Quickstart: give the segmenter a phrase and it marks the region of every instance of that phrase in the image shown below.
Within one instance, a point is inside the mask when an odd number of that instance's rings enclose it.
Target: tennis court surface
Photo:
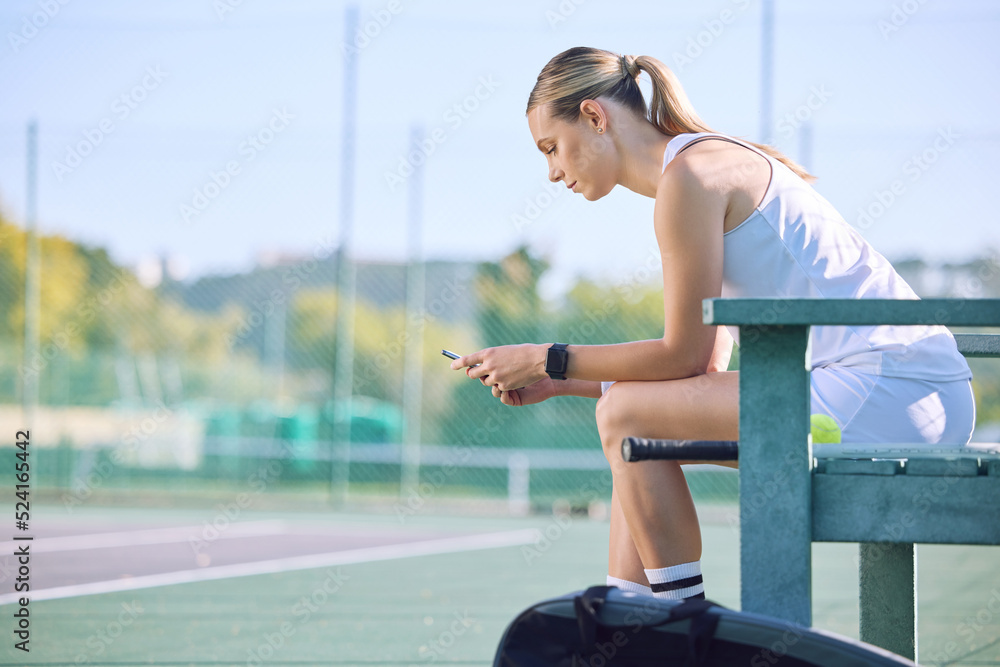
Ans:
[[[4,618],[0,662],[10,665],[411,665],[416,664],[489,665],[504,628],[519,611],[536,601],[605,582],[608,522],[576,515],[523,517],[409,516],[403,522],[395,513],[338,513],[324,508],[295,512],[244,511],[229,521],[221,505],[210,511],[85,506],[68,513],[62,506],[34,506],[31,554],[30,654],[14,649],[14,542],[6,542],[0,564],[0,617]],[[1000,665],[1000,557],[991,547],[918,547],[920,663],[936,665]],[[814,626],[857,638],[856,544],[815,544],[814,549]],[[738,536],[733,505],[699,505],[705,535],[703,564],[708,598],[728,607],[739,608]]]

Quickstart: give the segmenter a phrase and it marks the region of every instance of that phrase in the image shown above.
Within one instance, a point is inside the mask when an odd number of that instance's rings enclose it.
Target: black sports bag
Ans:
[[[903,666],[915,667],[915,663],[883,649],[828,632],[766,616],[728,609],[708,600],[669,601],[625,592],[613,586],[594,586],[585,590],[537,603],[521,613],[507,627],[494,658],[494,667],[634,667],[701,666],[796,667],[827,666],[834,667]]]

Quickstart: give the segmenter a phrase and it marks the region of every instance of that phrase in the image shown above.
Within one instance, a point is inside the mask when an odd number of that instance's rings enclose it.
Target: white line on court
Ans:
[[[184,526],[130,531],[75,535],[35,539],[30,542],[22,541],[0,542],[0,553],[13,553],[17,546],[30,544],[33,550],[42,553],[136,546],[182,542],[202,537],[205,526]],[[216,533],[211,540],[283,534],[287,526],[284,522],[277,520],[246,522],[230,522],[226,528],[214,529]]]
[[[514,546],[537,542],[539,533],[535,528],[432,540],[404,544],[369,547],[343,551],[181,571],[35,590],[27,595],[33,601],[49,600],[170,585],[285,572],[347,564],[374,562],[394,559]],[[15,603],[24,594],[13,593],[0,595],[0,605]]]

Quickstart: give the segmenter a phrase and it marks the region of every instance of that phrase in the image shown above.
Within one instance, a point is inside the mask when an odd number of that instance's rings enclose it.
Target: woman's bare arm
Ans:
[[[602,396],[602,385],[600,381],[582,380],[571,378],[564,380],[551,380],[552,396],[577,396],[598,399]],[[718,327],[718,335],[709,364],[706,371],[711,372],[726,371],[731,357],[733,341],[725,327]]]
[[[568,345],[567,378],[593,383],[612,379],[620,381],[655,381],[687,378],[713,371],[725,370],[732,344],[724,327],[702,324],[702,300],[721,296],[723,265],[723,230],[731,189],[724,183],[725,173],[719,169],[718,161],[677,159],[669,165],[660,178],[654,211],[654,225],[663,267],[664,329],[663,338],[604,345]],[[548,344],[525,343],[484,349],[451,362],[453,370],[465,366],[470,377],[487,378],[482,381],[504,391],[525,387],[545,378],[545,363]],[[563,387],[579,395],[600,397],[598,384]]]
[[[578,379],[568,378],[565,380],[552,380],[553,392],[553,396],[576,396],[599,399],[602,394],[600,381],[580,380]]]
[[[684,378],[719,369],[717,365],[730,338],[724,328],[702,324],[702,300],[721,296],[723,249],[723,226],[727,204],[725,189],[711,184],[712,177],[700,173],[705,167],[694,168],[687,160],[676,160],[664,171],[658,187],[654,212],[654,224],[662,261],[664,289],[664,333],[662,338],[607,345],[569,345],[568,377],[584,380],[614,379],[647,381]]]

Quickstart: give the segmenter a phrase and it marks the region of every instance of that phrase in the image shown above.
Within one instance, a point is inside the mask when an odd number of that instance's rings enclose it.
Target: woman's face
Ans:
[[[600,199],[611,191],[617,183],[612,167],[613,144],[607,134],[606,116],[601,108],[591,100],[583,102],[581,120],[573,124],[554,119],[548,113],[546,104],[535,107],[528,115],[529,128],[537,146],[547,158],[550,181],[563,183],[590,201]],[[604,134],[596,132],[598,127],[605,128]]]

